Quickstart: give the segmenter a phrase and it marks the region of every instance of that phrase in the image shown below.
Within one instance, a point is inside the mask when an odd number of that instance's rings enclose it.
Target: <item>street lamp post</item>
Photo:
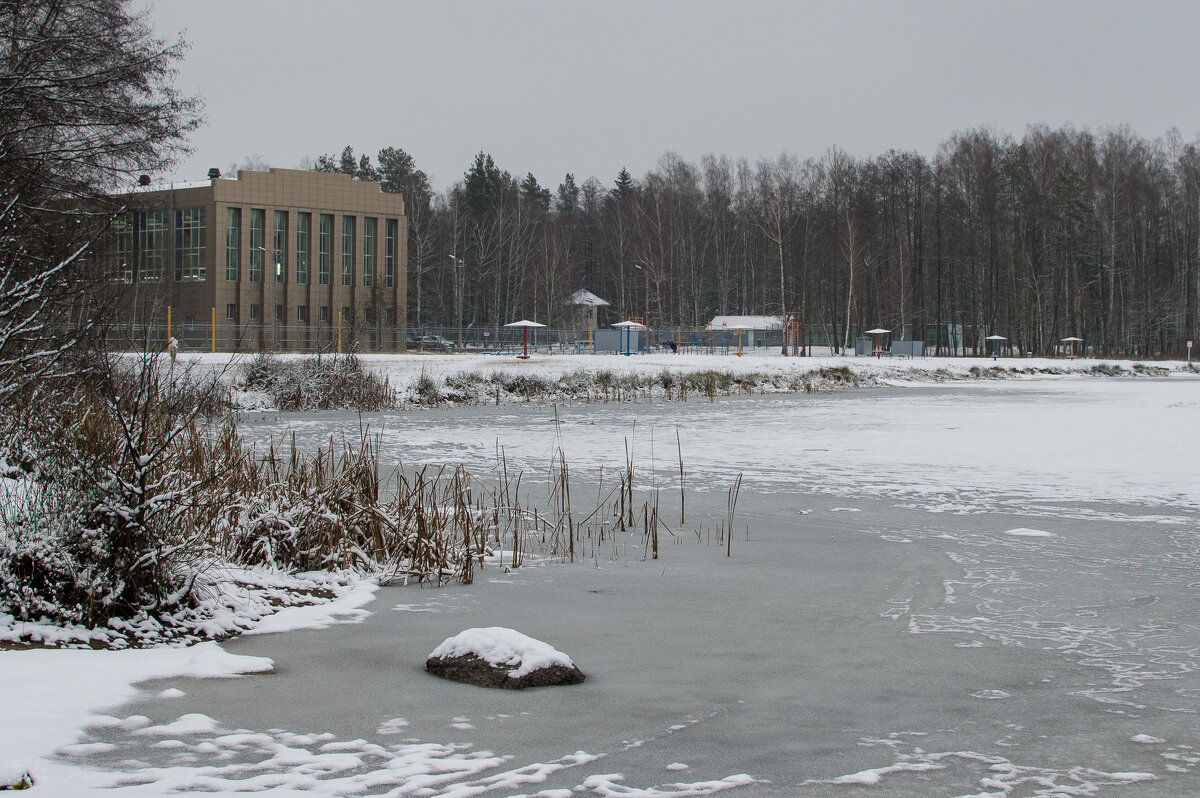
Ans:
[[[640,264],[635,262],[631,265],[643,273],[645,282],[644,287],[644,315],[642,320],[643,324],[648,324],[649,319],[650,297],[649,282],[650,284],[650,273],[648,265],[644,267]]]
[[[455,264],[456,307],[457,327],[457,343],[458,351],[463,351],[463,325],[462,321],[463,315],[463,287],[462,283],[464,260],[454,255],[448,256]]]
[[[279,323],[283,310],[279,300],[279,287],[282,280],[282,264],[276,259],[274,297],[273,320],[273,344],[275,349],[279,350]]]
[[[279,300],[279,286],[283,279],[283,267],[276,251],[275,256],[275,286],[273,290],[273,306],[272,310],[273,320],[273,348],[279,349],[279,326],[280,316],[283,312]],[[263,252],[264,260],[269,251],[264,245],[253,248]],[[264,302],[266,297],[264,292]]]

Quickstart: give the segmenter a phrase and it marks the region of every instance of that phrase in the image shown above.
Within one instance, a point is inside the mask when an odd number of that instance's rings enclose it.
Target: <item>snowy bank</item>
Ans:
[[[229,654],[213,641],[192,645],[120,650],[67,650],[42,648],[0,651],[0,702],[10,723],[0,741],[0,772],[31,772],[39,790],[53,792],[57,778],[71,781],[73,770],[53,761],[54,751],[75,741],[85,727],[113,722],[100,712],[128,701],[138,692],[135,685],[146,680],[189,677],[216,678],[271,671],[275,664],[268,658]],[[285,607],[270,615],[270,631],[324,628],[334,623],[359,622],[369,614],[361,607],[372,600],[378,585],[363,581],[344,584],[336,598],[316,606]],[[275,581],[265,574],[262,582]]]
[[[197,585],[195,606],[185,607],[168,616],[154,616],[144,612],[133,618],[113,619],[106,628],[18,620],[0,611],[0,643],[49,647],[126,649],[168,643],[182,645],[226,638],[237,635],[285,631],[296,628],[323,628],[331,623],[365,617],[365,612],[357,608],[370,601],[377,586],[350,573],[315,573],[292,575],[260,568],[243,568],[229,565],[211,568]]]
[[[1159,377],[1196,372],[1182,361],[1152,361],[1028,358],[928,358],[788,357],[758,351],[743,357],[693,354],[603,355],[532,355],[528,360],[480,354],[357,355],[363,367],[385,379],[396,392],[401,406],[425,406],[437,404],[499,404],[531,401],[576,402],[669,399],[686,399],[690,396],[753,393],[821,392],[849,387],[940,383],[963,380],[1056,376]],[[245,409],[272,409],[271,401],[260,391],[237,391],[243,371],[256,355],[190,354],[186,359],[217,374],[235,388],[235,404]],[[280,362],[303,361],[312,355],[278,355]]]

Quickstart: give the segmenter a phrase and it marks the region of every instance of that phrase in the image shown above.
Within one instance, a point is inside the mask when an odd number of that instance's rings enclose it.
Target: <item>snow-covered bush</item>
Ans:
[[[300,360],[286,360],[270,354],[258,354],[244,369],[241,384],[242,389],[262,391],[270,395],[276,408],[287,411],[327,409],[347,409],[370,411],[393,408],[398,404],[397,394],[387,380],[363,368],[361,361],[355,355],[316,355]]]
[[[510,394],[527,399],[537,398],[545,394],[549,390],[549,385],[545,379],[535,374],[517,374],[515,375],[499,375],[503,389]]]
[[[42,385],[28,395],[26,406],[5,408],[5,422],[36,412],[42,423],[27,426],[27,435],[12,434],[6,443],[11,451],[20,446],[34,452],[33,463],[21,477],[6,479],[0,530],[0,608],[19,618],[98,625],[142,612],[161,612],[187,604],[207,546],[203,530],[209,513],[200,489],[222,470],[214,446],[222,436],[211,437],[201,422],[200,406],[220,404],[203,398],[191,374],[159,368],[153,357],[134,364],[113,360],[106,373],[83,380],[71,388]],[[39,409],[52,401],[57,412],[48,415]]]
[[[86,607],[91,601],[85,578],[71,549],[71,543],[82,524],[80,509],[83,505],[70,486],[59,483],[40,485],[28,474],[0,481],[0,608],[22,621],[50,620],[61,623],[84,623],[87,619]]]
[[[483,402],[496,395],[495,390],[488,390],[484,376],[479,371],[470,371],[449,375],[444,379],[445,394],[444,398],[453,402],[460,403]],[[413,387],[417,397],[421,397],[426,393],[422,389],[419,379],[418,384]],[[422,380],[426,375],[422,370]]]
[[[423,369],[414,386],[414,391],[418,402],[430,405],[437,405],[441,398],[436,381]]]

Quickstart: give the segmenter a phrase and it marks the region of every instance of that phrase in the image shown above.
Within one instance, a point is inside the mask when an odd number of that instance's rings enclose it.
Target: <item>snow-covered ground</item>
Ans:
[[[510,468],[525,469],[535,490],[554,450],[566,453],[580,495],[614,476],[632,450],[640,489],[661,488],[664,518],[677,512],[679,451],[683,451],[689,518],[652,562],[636,536],[592,542],[585,563],[504,570],[490,563],[470,588],[382,588],[365,614],[366,587],[347,596],[355,623],[180,649],[0,652],[0,701],[11,721],[0,734],[0,772],[32,769],[40,795],[131,794],[495,795],[567,796],[806,795],[1174,796],[1200,793],[1200,627],[1193,618],[1200,546],[1200,379],[1167,363],[1172,376],[1130,379],[1065,376],[943,384],[938,370],[961,376],[993,362],[712,358],[666,355],[628,358],[545,357],[515,362],[480,356],[426,356],[368,361],[400,386],[420,376],[491,368],[565,374],[580,368],[800,369],[842,364],[900,387],[826,395],[753,396],[671,403],[481,408],[381,413],[257,414],[242,429],[261,440],[291,429],[302,446],[369,424],[382,435],[384,459],[408,464],[462,461],[486,475],[502,447]],[[445,683],[422,673],[424,658],[439,642],[471,626],[516,628],[569,652],[590,679],[579,686],[510,694]],[[731,558],[699,527],[726,513],[726,489],[743,474]],[[1043,361],[1044,367],[1089,370],[1094,361]],[[273,666],[272,673],[225,681],[188,677],[258,672]],[[1038,361],[1002,361],[1025,369]]]

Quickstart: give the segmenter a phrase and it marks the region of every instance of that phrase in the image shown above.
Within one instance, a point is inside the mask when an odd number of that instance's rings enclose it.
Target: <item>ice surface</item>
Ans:
[[[636,465],[639,507],[658,487],[664,519],[678,513],[676,428],[687,466],[688,519],[652,561],[637,534],[589,541],[575,566],[542,562],[505,574],[489,562],[471,586],[382,588],[377,595],[386,609],[352,624],[230,641],[224,649],[277,664],[270,677],[183,682],[175,676],[133,689],[92,696],[43,692],[42,706],[56,712],[78,704],[120,705],[84,732],[85,711],[37,750],[41,795],[148,795],[256,790],[268,794],[645,796],[734,794],[755,796],[1116,795],[1140,798],[1200,794],[1200,752],[1195,748],[1196,702],[1200,695],[1200,626],[1194,616],[1200,507],[1196,491],[1199,380],[1175,376],[1160,380],[1052,379],[865,391],[848,394],[557,408],[529,407],[364,415],[383,434],[385,458],[412,463],[465,459],[484,477],[495,467],[498,444],[536,491],[550,454],[561,446],[572,466],[576,498],[614,480],[629,443]],[[466,626],[515,628],[560,647],[588,664],[589,680],[575,690],[516,695],[464,690],[423,673],[425,653]],[[355,414],[265,415],[247,421],[248,432],[264,438],[290,426],[303,445],[358,427]],[[692,530],[726,514],[726,489],[739,471],[744,477],[731,556]],[[162,749],[164,738],[135,731],[178,723],[191,714],[210,718]],[[168,687],[187,695],[160,699]]]

